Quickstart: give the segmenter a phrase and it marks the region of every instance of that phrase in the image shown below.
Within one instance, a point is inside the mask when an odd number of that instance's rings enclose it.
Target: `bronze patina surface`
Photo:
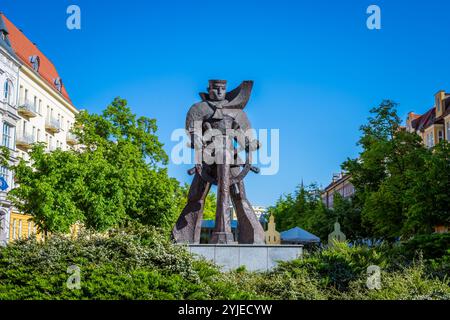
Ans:
[[[231,201],[237,215],[238,225],[239,243],[246,244],[265,244],[265,235],[263,229],[256,216],[245,192],[244,179],[249,171],[258,172],[258,168],[253,167],[251,163],[252,153],[259,148],[259,142],[253,138],[250,131],[251,126],[244,109],[249,99],[253,85],[253,81],[245,81],[237,88],[227,93],[225,80],[209,80],[208,93],[200,93],[201,101],[193,105],[188,112],[186,120],[186,130],[191,140],[191,146],[195,151],[197,162],[196,166],[188,172],[194,176],[188,196],[188,201],[172,231],[172,239],[178,243],[188,243],[199,244],[205,199],[212,185],[217,185],[217,206],[215,227],[210,243],[221,244],[235,243],[231,228],[231,217],[228,210]],[[240,152],[245,152],[245,161],[239,156]]]

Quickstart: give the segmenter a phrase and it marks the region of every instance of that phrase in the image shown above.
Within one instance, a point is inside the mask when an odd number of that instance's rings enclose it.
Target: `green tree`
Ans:
[[[409,171],[409,177],[413,182],[405,195],[407,201],[411,204],[409,207],[407,220],[405,226],[405,231],[414,231],[414,233],[431,233],[434,226],[441,225],[450,225],[450,144],[446,141],[442,141],[429,153],[424,162],[423,169],[417,172]]]
[[[144,224],[169,228],[173,222],[177,213],[175,197],[180,183],[169,177],[166,170],[167,157],[156,134],[157,129],[155,120],[144,117],[137,118],[131,111],[124,99],[116,98],[101,115],[93,114],[83,111],[77,115],[74,132],[78,137],[82,147],[79,151],[70,150],[66,151],[58,150],[47,154],[42,144],[35,145],[30,153],[30,162],[22,160],[13,168],[18,187],[10,192],[10,198],[18,209],[31,215],[40,230],[46,232],[67,232],[74,222],[81,221],[88,229],[105,230],[113,226],[122,225],[131,220],[136,220]]]
[[[205,200],[204,209],[203,219],[215,219],[215,216],[217,204],[217,200],[216,193],[211,190]],[[177,204],[178,212],[181,213],[187,203],[189,190],[190,186],[186,183],[179,188],[177,196]]]
[[[361,214],[362,229],[369,235],[383,239],[391,240],[415,232],[411,224],[407,223],[410,210],[413,203],[405,196],[414,184],[417,176],[423,172],[427,160],[430,156],[430,152],[423,146],[418,135],[408,132],[400,127],[401,123],[396,111],[397,104],[386,99],[377,107],[371,110],[373,116],[369,118],[368,123],[360,128],[363,134],[359,141],[362,151],[358,159],[348,159],[343,165],[343,169],[351,174],[356,193],[354,199],[356,206],[353,215]],[[354,216],[354,220],[358,221],[360,217]]]
[[[275,205],[269,208],[269,213],[274,215],[276,220],[277,228],[280,231],[284,231],[297,226],[302,228],[316,235],[322,239],[325,240],[332,229],[333,218],[325,207],[321,200],[319,188],[314,184],[306,187],[302,184],[296,188],[294,193],[283,196],[277,201]]]
[[[346,235],[347,239],[355,241],[369,237],[362,224],[361,217],[361,213],[358,205],[354,203],[354,199],[350,199],[342,197],[340,193],[334,193],[333,206],[331,210],[331,214],[335,220],[340,223],[342,232]]]

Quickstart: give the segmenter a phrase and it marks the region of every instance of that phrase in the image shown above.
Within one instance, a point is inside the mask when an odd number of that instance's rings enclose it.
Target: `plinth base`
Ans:
[[[211,243],[214,244],[235,244],[234,237],[232,233],[222,232],[213,232],[212,236],[211,237]]]
[[[190,244],[186,246],[190,252],[213,262],[222,267],[223,271],[233,270],[243,266],[249,271],[269,271],[275,267],[279,261],[290,261],[296,259],[301,258],[303,254],[303,245],[269,245],[221,244]]]

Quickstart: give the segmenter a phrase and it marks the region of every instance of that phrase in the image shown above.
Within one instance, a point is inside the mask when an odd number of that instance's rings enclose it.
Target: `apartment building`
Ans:
[[[416,133],[421,137],[423,144],[429,148],[433,147],[440,142],[444,140],[450,141],[450,94],[442,90],[441,90],[434,95],[434,104],[428,111],[423,114],[417,114],[410,112],[407,117],[406,124],[406,129],[410,132]],[[435,233],[445,233],[449,232],[450,228],[449,226],[441,226],[434,226]]]
[[[324,190],[321,195],[322,201],[325,205],[329,209],[333,208],[334,202],[334,197],[335,193],[339,193],[344,199],[348,199],[352,197],[355,193],[355,189],[351,182],[351,176],[348,174],[342,173],[337,173],[333,175],[332,181]]]
[[[72,148],[76,145],[76,139],[70,132],[75,120],[75,116],[78,112],[71,101],[63,82],[54,65],[27,36],[8,19],[4,14],[0,13],[0,25],[4,29],[3,33],[12,53],[18,62],[18,69],[14,91],[14,103],[9,105],[17,115],[17,120],[8,128],[3,127],[2,138],[3,145],[11,139],[11,148],[16,151],[17,157],[29,160],[28,152],[35,142],[45,142],[48,151],[52,151],[58,148],[65,150]],[[36,228],[30,219],[26,214],[19,212],[13,208],[8,214],[9,229],[8,239],[13,240],[25,237],[36,232]],[[11,181],[10,188],[14,187],[12,179],[8,176]]]
[[[8,28],[0,15],[0,113],[1,145],[8,148],[11,153],[10,161],[14,162],[16,159],[14,135],[15,137],[15,128],[20,118],[17,112],[17,108],[19,80],[19,69],[21,65],[19,59],[14,52],[10,44]],[[13,182],[12,176],[6,167],[0,165],[0,176],[2,180],[2,187],[0,190],[0,246],[7,243],[9,231],[9,220],[11,213],[11,205],[6,199],[7,192],[11,189]]]
[[[435,102],[433,107],[423,114],[416,114],[412,112],[409,113],[406,122],[406,127],[409,132],[415,132],[421,137],[423,144],[430,148],[445,139],[445,140],[450,141],[450,94],[449,94],[442,90],[435,94],[434,98]]]

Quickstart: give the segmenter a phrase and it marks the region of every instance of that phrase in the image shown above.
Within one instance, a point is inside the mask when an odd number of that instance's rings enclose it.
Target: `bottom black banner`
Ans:
[[[21,316],[32,316],[39,314],[50,317],[54,315],[60,317],[65,315],[76,316],[83,316],[99,313],[103,318],[112,316],[127,317],[137,314],[147,315],[143,318],[193,319],[281,319],[284,315],[301,319],[305,315],[324,316],[331,316],[340,318],[357,319],[368,317],[386,316],[391,312],[401,312],[402,316],[413,315],[419,311],[423,312],[428,308],[437,316],[439,312],[445,313],[450,305],[448,301],[0,301],[0,307],[3,314],[8,311],[13,313],[20,311]]]

